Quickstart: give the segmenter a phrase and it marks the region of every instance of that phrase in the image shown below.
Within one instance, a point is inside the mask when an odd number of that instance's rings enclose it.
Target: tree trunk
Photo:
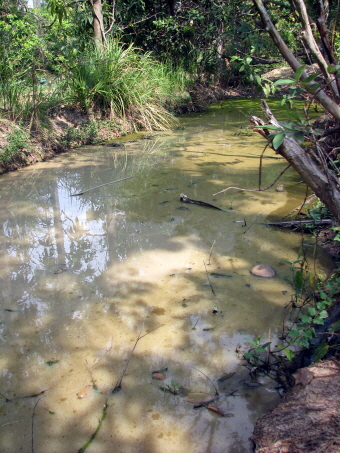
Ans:
[[[295,72],[301,65],[283,40],[273,24],[267,11],[262,1],[263,0],[253,0],[258,10],[266,30],[267,30],[276,46],[284,58]],[[340,106],[335,102],[322,90],[316,90],[313,88],[314,82],[309,82],[305,87],[308,92],[312,94],[319,103],[340,123]],[[309,76],[304,70],[301,75],[301,80],[303,81]]]
[[[324,172],[319,167],[305,151],[304,149],[300,147],[294,139],[286,137],[282,144],[276,151],[285,158],[298,173],[306,184],[313,190],[316,195],[330,211],[340,226],[340,192],[337,181],[330,172]],[[255,125],[257,130],[263,136],[269,136],[269,131],[261,128],[265,123],[259,118],[253,116],[248,119]],[[269,123],[276,126],[280,126],[270,110],[266,102],[262,99],[262,104]]]
[[[100,0],[91,0],[91,2],[93,10],[93,21],[94,39],[95,45],[98,50],[102,49],[105,41],[105,37],[103,20],[102,5],[102,1]]]

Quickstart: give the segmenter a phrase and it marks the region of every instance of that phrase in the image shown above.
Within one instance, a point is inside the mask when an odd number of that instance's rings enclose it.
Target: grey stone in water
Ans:
[[[253,267],[253,269],[251,271],[252,274],[259,277],[267,278],[271,278],[275,276],[276,274],[275,270],[271,267],[268,265],[264,264],[260,264]]]

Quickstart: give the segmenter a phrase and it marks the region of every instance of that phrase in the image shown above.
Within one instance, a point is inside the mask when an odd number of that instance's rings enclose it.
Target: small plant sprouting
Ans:
[[[179,383],[175,383],[172,379],[171,381],[171,386],[174,394],[178,394],[178,391]]]
[[[230,205],[229,209],[232,210],[233,210],[233,197],[231,197],[230,200]]]
[[[266,350],[271,343],[272,342],[268,342],[264,344],[261,344],[261,338],[262,337],[258,336],[256,341],[254,341],[250,339],[246,339],[253,347],[246,353],[244,353],[244,356],[251,366],[257,367],[259,365],[261,358],[261,356]]]

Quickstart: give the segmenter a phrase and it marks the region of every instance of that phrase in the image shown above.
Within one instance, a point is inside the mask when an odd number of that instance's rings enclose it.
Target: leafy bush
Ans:
[[[19,158],[25,161],[26,159],[25,151],[29,150],[30,146],[28,133],[24,130],[20,128],[15,128],[12,133],[7,136],[7,142],[3,148],[3,150],[0,154],[0,161],[8,163],[15,159]]]

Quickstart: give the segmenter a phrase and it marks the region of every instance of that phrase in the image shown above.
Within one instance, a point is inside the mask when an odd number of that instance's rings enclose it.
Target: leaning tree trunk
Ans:
[[[320,199],[333,215],[337,223],[340,225],[340,193],[339,182],[335,176],[327,168],[321,169],[319,165],[315,162],[295,140],[287,137],[276,151],[285,158],[298,173],[306,184],[315,192],[316,196]],[[260,133],[263,137],[268,137],[269,131],[260,127],[266,124],[261,119],[253,115],[248,119],[255,125],[254,129]],[[266,102],[262,100],[263,109],[270,124],[281,127],[271,112]]]
[[[262,0],[253,0],[254,3],[258,10],[265,28],[271,37],[274,43],[284,58],[294,71],[297,71],[301,64],[294,55],[283,40],[272,22],[265,6]],[[317,101],[340,123],[340,108],[338,104],[321,89],[315,91],[314,87],[315,83],[312,81],[305,85],[305,89],[314,96]],[[312,47],[312,37],[304,29],[305,44]],[[303,81],[307,79],[308,75],[306,71],[303,71],[301,75],[301,80]],[[300,6],[304,2],[295,0],[296,6]],[[324,65],[321,65],[320,69],[324,72],[326,69]],[[332,87],[336,90],[336,85],[332,82]],[[307,24],[302,23],[306,26],[308,30]]]

